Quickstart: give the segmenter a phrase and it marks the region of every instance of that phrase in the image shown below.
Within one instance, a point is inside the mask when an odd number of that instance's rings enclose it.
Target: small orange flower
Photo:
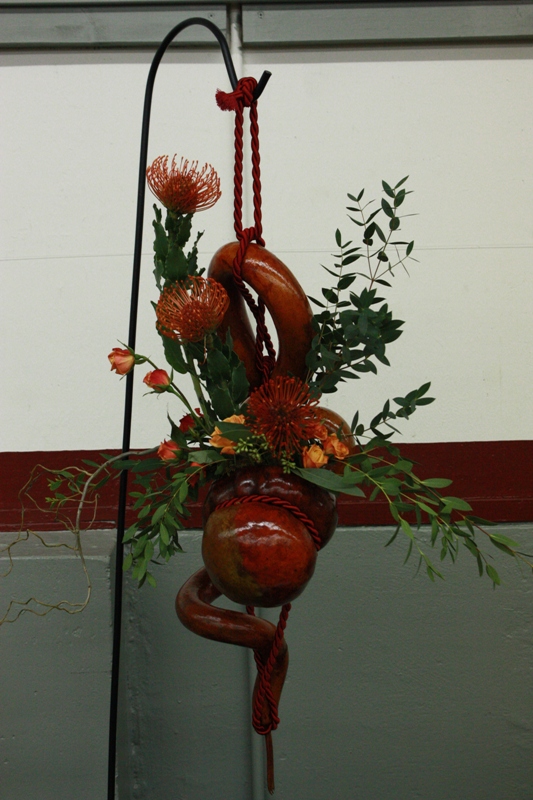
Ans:
[[[323,441],[323,448],[325,453],[334,456],[339,459],[344,459],[350,452],[349,446],[339,440],[336,434],[332,434]]]
[[[107,356],[111,364],[111,370],[120,375],[124,375],[131,371],[135,363],[135,356],[129,350],[121,348],[113,348],[111,353]]]
[[[210,445],[217,448],[221,448],[221,453],[226,454],[233,455],[235,452],[235,447],[236,443],[228,438],[223,436],[219,428],[216,426],[209,441]]]
[[[303,464],[304,468],[319,468],[328,463],[328,457],[319,445],[315,444],[308,447],[303,447],[302,456]]]
[[[230,439],[222,435],[219,428],[215,427],[208,444],[214,447],[221,448],[221,453],[231,455],[235,454],[235,449],[236,443]],[[222,421],[236,424],[245,424],[245,419],[243,415],[233,415],[225,419]]]
[[[229,298],[226,291],[222,285],[212,278],[190,277],[184,286],[176,285],[167,286],[161,294],[156,308],[157,328],[162,335],[172,339],[180,339],[191,342],[201,341],[206,335],[214,331],[220,324],[229,305]]]
[[[216,172],[211,165],[205,164],[200,171],[196,160],[190,163],[182,158],[178,167],[176,163],[177,156],[174,155],[170,168],[168,164],[169,156],[161,156],[156,158],[146,172],[148,185],[152,192],[168,210],[178,214],[190,214],[212,207],[221,196],[220,181]]]
[[[171,383],[170,378],[166,370],[160,369],[156,369],[146,374],[143,381],[148,387],[159,393],[164,392]]]
[[[278,456],[284,452],[289,455],[302,450],[302,442],[314,437],[318,420],[315,408],[318,400],[310,397],[308,386],[297,378],[279,376],[268,381],[253,392],[249,399],[247,409],[247,422],[254,433],[264,435],[270,447]]]
[[[228,423],[244,425],[245,423],[245,419],[244,415],[236,415],[234,414],[229,417],[224,419],[223,422],[228,422]]]
[[[164,440],[160,445],[158,449],[157,454],[163,461],[170,461],[175,459],[179,454],[179,447],[175,441],[171,440]]]

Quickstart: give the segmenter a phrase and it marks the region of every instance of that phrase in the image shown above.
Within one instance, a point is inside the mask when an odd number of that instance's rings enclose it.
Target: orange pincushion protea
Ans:
[[[182,158],[178,168],[175,155],[169,168],[169,156],[161,156],[156,158],[146,172],[148,185],[153,193],[167,209],[179,214],[191,214],[211,207],[217,202],[221,195],[220,180],[212,165],[206,164],[199,171],[197,160],[190,163]]]
[[[156,327],[161,334],[169,338],[194,342],[200,341],[208,334],[213,332],[220,324],[229,305],[229,298],[226,291],[222,285],[212,278],[190,277],[184,286],[176,285],[167,286],[161,294],[156,309],[157,318]]]
[[[284,452],[290,455],[296,452],[301,453],[303,445],[314,436],[318,419],[315,407],[319,400],[311,398],[308,386],[298,378],[281,376],[269,380],[251,394],[247,407],[246,420],[252,431],[265,436],[271,449],[279,456]]]

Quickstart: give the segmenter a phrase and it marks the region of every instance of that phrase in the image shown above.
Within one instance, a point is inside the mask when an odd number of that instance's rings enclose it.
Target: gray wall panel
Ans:
[[[122,47],[151,47],[156,48],[172,27],[192,16],[206,17],[224,31],[226,26],[226,12],[224,7],[211,6],[190,8],[146,7],[122,9],[118,7],[110,7],[63,9],[34,8],[30,9],[7,8],[0,5],[0,48],[66,48],[103,47],[107,48]],[[213,35],[202,26],[192,26],[180,34],[173,46],[186,45],[204,45],[217,46]]]
[[[527,40],[533,36],[533,5],[518,3],[396,3],[343,5],[334,3],[307,7],[271,6],[267,3],[263,6],[244,4],[243,9],[244,42],[249,45],[315,44],[341,42],[358,44],[442,42],[446,41]]]
[[[82,613],[74,615],[54,611],[42,618],[26,613],[19,620],[0,628],[0,796],[4,800],[91,800],[104,797],[107,784],[107,741],[112,638],[111,633],[111,575],[114,545],[113,531],[95,532],[86,535],[84,548],[93,585],[92,601]],[[86,586],[79,559],[63,549],[45,549],[33,542],[12,551],[16,561],[9,577],[0,579],[0,605],[3,616],[9,597],[24,599],[35,595],[51,603],[64,599],[79,603],[85,598]],[[0,559],[0,574],[5,574],[9,560],[3,555]],[[0,534],[0,546],[4,546],[14,537],[9,534]],[[54,539],[53,534],[47,534],[47,539]],[[59,538],[67,541],[67,533]]]
[[[248,46],[329,44],[333,43],[374,44],[389,42],[400,44],[455,41],[529,41],[533,36],[533,3],[528,0],[521,2],[450,2],[372,3],[335,2],[285,3],[260,1],[242,4],[244,41]],[[134,0],[130,3],[89,2],[85,3],[29,3],[19,0],[13,3],[0,3],[0,48],[25,48],[144,47],[157,45],[172,26],[189,16],[204,16],[225,30],[227,3],[178,2],[162,3],[155,0]],[[196,26],[179,37],[180,44],[213,44],[212,36]]]
[[[354,800],[412,800],[417,797],[427,800],[486,800],[493,797],[522,800],[529,796],[533,773],[531,756],[533,745],[533,580],[503,556],[497,560],[504,586],[493,592],[490,581],[478,579],[475,562],[465,550],[456,566],[446,565],[445,581],[432,584],[423,573],[414,578],[414,565],[403,566],[404,542],[384,551],[390,528],[341,529],[321,554],[313,581],[293,606],[286,633],[290,652],[289,673],[280,706],[281,724],[274,736],[278,800]],[[187,554],[159,572],[157,589],[131,594],[131,654],[136,664],[128,676],[141,740],[134,757],[140,773],[136,798],[195,800],[250,800],[249,691],[243,655],[240,649],[203,640],[180,628],[173,611],[174,593],[200,563],[198,534],[184,534],[183,541]],[[504,532],[523,539],[531,533],[531,526],[516,526]]]

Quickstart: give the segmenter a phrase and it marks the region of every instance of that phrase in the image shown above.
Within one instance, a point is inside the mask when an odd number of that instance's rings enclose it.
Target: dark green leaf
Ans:
[[[338,290],[341,291],[349,287],[353,283],[355,279],[355,275],[345,275],[339,280],[338,285]]]
[[[422,485],[432,488],[443,488],[449,486],[453,481],[446,479],[432,478],[421,481]]]
[[[242,440],[247,440],[254,435],[250,429],[244,425],[236,423],[224,422],[217,422],[217,426],[223,436],[235,442]]]
[[[181,347],[178,341],[165,336],[161,336],[164,349],[165,357],[169,365],[175,370],[181,374],[187,374],[188,368],[184,359]]]
[[[397,195],[394,200],[394,207],[397,208],[402,204],[406,196],[406,192],[405,190],[401,190]]]
[[[156,525],[161,519],[166,510],[166,504],[163,503],[156,509],[152,517],[152,525]]]
[[[231,384],[232,396],[235,403],[238,404],[242,403],[248,395],[249,391],[249,383],[246,374],[246,369],[243,363],[239,361],[239,364],[232,370]]]
[[[491,540],[496,541],[500,543],[505,545],[510,548],[516,548],[520,545],[515,541],[509,538],[502,534],[496,533],[491,533],[490,536]]]
[[[163,226],[160,221],[157,220],[152,223],[154,228],[155,235],[153,248],[157,258],[164,264],[168,251],[168,241],[166,233]],[[156,214],[158,210],[155,205]],[[161,216],[159,211],[159,217]]]
[[[225,355],[218,349],[210,349],[207,355],[207,363],[210,377],[215,383],[220,384],[231,379],[232,373],[229,362]]]
[[[376,232],[383,243],[386,243],[387,241],[385,235],[380,227],[376,224]]]
[[[451,496],[449,497],[443,497],[442,500],[447,506],[453,509],[463,511],[470,511],[471,507],[466,501],[461,498]]]
[[[219,418],[223,419],[230,416],[234,413],[234,405],[228,391],[216,386],[210,385],[208,388],[209,394],[215,413]]]
[[[381,201],[381,206],[386,215],[391,218],[394,216],[394,212],[391,206],[388,202],[388,201],[383,198]]]
[[[168,546],[170,543],[170,536],[168,531],[167,528],[163,522],[161,522],[159,528],[159,534],[162,541],[164,545]]]
[[[406,176],[398,182],[395,186],[394,188],[395,190],[399,188],[405,181],[407,181],[409,176]]]
[[[226,461],[225,457],[217,450],[196,450],[189,455],[189,460],[194,461],[200,464],[208,464]]]
[[[388,196],[392,198],[394,198],[395,195],[393,190],[392,189],[389,184],[384,181],[382,181],[382,185],[383,189]]]
[[[347,266],[351,264],[360,258],[361,256],[360,254],[356,254],[354,255],[350,255],[343,258],[343,266]]]
[[[500,585],[501,582],[498,574],[496,570],[492,565],[488,564],[486,564],[486,572],[487,574],[491,579],[495,585]]]
[[[146,582],[154,588],[156,588],[157,584],[155,579],[151,573],[147,571],[146,574],[145,579],[146,577]]]
[[[166,260],[163,277],[169,282],[173,282],[185,279],[188,274],[188,266],[187,259],[181,247],[174,243],[172,243],[169,248]]]
[[[336,493],[344,493],[357,496],[364,496],[364,494],[358,486],[353,485],[349,485],[348,479],[328,470],[312,468],[295,468],[294,472],[309,482]]]
[[[387,547],[391,545],[393,543],[397,536],[399,532],[400,528],[399,524],[395,530],[392,536],[391,537],[384,546]]]

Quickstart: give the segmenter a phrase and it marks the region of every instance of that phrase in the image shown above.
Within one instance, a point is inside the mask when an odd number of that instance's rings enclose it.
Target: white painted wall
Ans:
[[[382,178],[393,183],[409,173],[413,216],[406,231],[416,244],[410,278],[399,273],[388,298],[396,314],[407,322],[404,336],[390,348],[391,366],[331,397],[331,405],[350,419],[357,406],[366,420],[388,399],[430,380],[437,401],[402,426],[406,441],[441,441],[527,439],[533,437],[533,424],[528,401],[533,387],[531,326],[533,230],[530,207],[533,166],[532,130],[533,49],[529,46],[497,47],[250,52],[245,56],[247,73],[259,76],[265,67],[274,73],[260,103],[265,235],[268,246],[292,268],[308,292],[317,293],[337,225],[347,234],[353,226],[344,216],[345,194],[364,188],[377,197]],[[108,368],[107,352],[126,339],[142,102],[150,55],[137,53],[5,54],[0,55],[1,139],[1,340],[3,372],[1,450],[104,448],[120,447],[124,385]],[[224,193],[219,205],[196,218],[205,231],[201,255],[205,265],[216,248],[232,237],[232,115],[217,110],[213,92],[229,85],[220,57],[214,52],[182,52],[168,56],[161,68],[154,99],[150,157],[173,152],[213,163],[221,176]],[[143,397],[143,367],[137,379],[133,442],[137,447],[155,445],[167,434],[167,398]],[[160,360],[161,352],[149,300],[156,297],[151,277],[151,198],[147,202],[138,350]]]

